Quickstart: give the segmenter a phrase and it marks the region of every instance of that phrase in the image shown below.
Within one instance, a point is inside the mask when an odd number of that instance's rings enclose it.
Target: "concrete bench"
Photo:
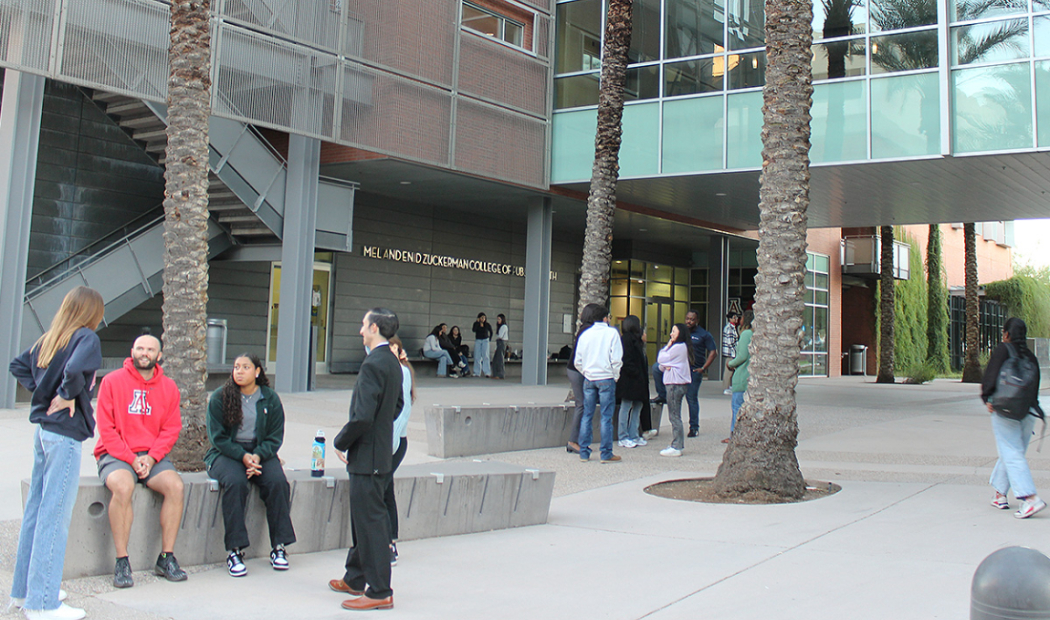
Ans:
[[[462,407],[456,406],[429,407],[425,411],[428,450],[431,455],[444,458],[563,446],[570,436],[574,409],[572,403],[551,405]]]
[[[400,541],[546,523],[553,491],[554,473],[491,461],[424,464],[401,467],[395,475],[395,490],[399,513]],[[351,542],[347,475],[342,469],[327,471],[327,477],[312,478],[307,470],[286,470],[291,489],[291,516],[298,541],[288,549],[292,555],[350,547]],[[64,569],[64,578],[111,574],[115,560],[108,517],[109,492],[96,477],[83,477],[73,512]],[[183,517],[175,552],[181,564],[188,566],[222,562],[226,556],[219,487],[202,472],[183,474],[185,501]],[[160,530],[158,518],[162,497],[144,488],[137,489],[132,503],[135,515],[129,547],[132,568],[138,570],[152,568],[160,551]],[[270,549],[265,516],[265,507],[255,490],[249,496],[245,520],[252,545],[245,551],[248,558],[267,556]],[[28,491],[28,480],[22,480],[23,507]]]

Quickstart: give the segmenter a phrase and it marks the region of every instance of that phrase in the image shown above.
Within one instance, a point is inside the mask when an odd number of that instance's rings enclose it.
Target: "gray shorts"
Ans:
[[[174,471],[175,469],[167,456],[158,461],[152,468],[149,475],[146,479],[140,479],[130,464],[107,453],[100,456],[97,463],[99,477],[104,485],[108,476],[113,472],[119,470],[125,470],[132,474],[134,479],[138,482],[145,484],[164,471]],[[140,456],[148,454],[148,450],[136,454]]]

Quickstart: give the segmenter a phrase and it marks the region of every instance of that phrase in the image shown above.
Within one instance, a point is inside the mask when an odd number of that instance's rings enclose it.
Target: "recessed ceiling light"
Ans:
[[[413,183],[410,181],[402,181],[401,180],[400,185],[410,185]]]
[[[647,232],[647,229],[645,228],[641,228],[640,227],[639,232]]]
[[[714,195],[717,197],[725,197],[726,195],[727,194],[723,192],[719,192]]]

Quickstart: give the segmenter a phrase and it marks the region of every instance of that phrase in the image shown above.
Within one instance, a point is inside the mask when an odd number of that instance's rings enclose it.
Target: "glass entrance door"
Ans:
[[[322,374],[327,372],[328,331],[331,281],[331,264],[317,262],[314,266],[310,303],[311,307],[311,327],[317,327],[317,338],[316,373]],[[280,263],[274,263],[272,268],[270,294],[269,331],[267,342],[267,371],[274,375],[279,364],[277,360],[277,344],[280,300],[281,268]],[[303,342],[304,347],[308,344]]]
[[[674,323],[673,303],[670,298],[652,297],[646,305],[645,324],[645,330],[647,341],[647,352],[650,363],[656,363],[657,352],[668,342],[671,328]]]

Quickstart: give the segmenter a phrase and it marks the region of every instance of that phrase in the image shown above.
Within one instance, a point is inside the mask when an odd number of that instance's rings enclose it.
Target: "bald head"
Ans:
[[[131,352],[131,358],[136,369],[147,379],[152,378],[155,367],[161,356],[161,343],[156,337],[148,334],[140,335],[134,342]]]

